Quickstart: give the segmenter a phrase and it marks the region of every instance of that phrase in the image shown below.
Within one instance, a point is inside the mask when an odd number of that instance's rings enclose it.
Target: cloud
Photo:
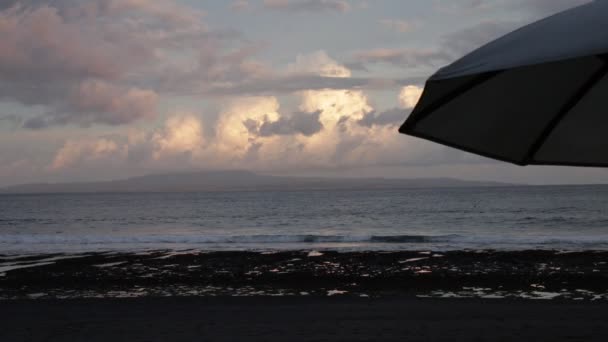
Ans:
[[[156,24],[161,26],[170,25],[184,26],[185,25],[197,24],[205,14],[203,11],[194,8],[182,6],[177,1],[151,0],[89,0],[86,2],[79,0],[6,0],[1,3],[5,6],[0,5],[0,9],[7,9],[13,7],[19,6],[23,8],[34,8],[48,6],[56,9],[61,16],[70,18],[85,17],[90,18],[104,16],[126,16],[143,14],[148,18],[152,18],[156,20]]]
[[[171,1],[151,0],[93,0],[85,2],[70,0],[59,0],[52,2],[32,0],[14,3],[0,11],[0,72],[0,101],[16,102],[25,106],[42,106],[46,115],[27,120],[26,127],[33,128],[72,124],[84,126],[95,124],[122,125],[141,120],[149,120],[155,118],[157,99],[164,94],[174,94],[184,89],[209,89],[227,82],[255,79],[266,71],[262,65],[248,59],[260,48],[254,44],[226,44],[240,36],[232,31],[210,31],[203,22],[204,12]],[[175,54],[177,49],[183,52],[182,57]]]
[[[187,93],[191,95],[218,96],[275,96],[288,94],[308,90],[322,90],[326,89],[339,90],[350,89],[354,90],[367,89],[394,89],[394,87],[403,84],[408,84],[424,82],[425,77],[419,76],[401,79],[371,78],[359,77],[342,78],[332,77],[325,77],[313,75],[294,75],[290,76],[280,76],[256,80],[246,81],[241,83],[215,87],[201,91],[191,91]]]
[[[51,170],[55,171],[76,166],[83,163],[102,162],[107,162],[112,160],[115,155],[124,156],[126,150],[116,142],[110,139],[104,138],[97,138],[99,139],[68,140],[60,150],[56,154],[50,167]]]
[[[357,63],[364,68],[368,65],[378,64],[378,63],[391,65],[404,68],[436,68],[450,63],[469,52],[509,32],[522,25],[521,21],[493,21],[487,20],[470,27],[444,35],[438,45],[438,47],[430,48],[380,48],[361,51],[355,53],[354,58]]]
[[[330,57],[325,51],[318,51],[307,54],[301,54],[296,57],[296,61],[287,65],[285,69],[274,68],[250,58],[265,46],[253,44],[233,51],[227,54],[220,54],[218,49],[207,49],[205,54],[201,55],[197,64],[191,68],[177,69],[163,75],[159,82],[163,84],[163,90],[184,95],[197,95],[210,97],[221,96],[271,96],[291,93],[308,89],[344,89],[363,88],[380,84],[376,78],[353,77],[349,68]],[[396,81],[380,79],[385,84]]]
[[[304,113],[300,112],[294,113],[290,116],[286,117],[281,117],[275,121],[265,121],[260,125],[259,125],[255,131],[259,136],[266,137],[277,135],[289,135],[300,134],[306,136],[311,136],[321,131],[323,126],[319,120],[321,112],[318,111],[313,113]]]
[[[531,12],[536,16],[546,16],[565,10],[591,2],[592,0],[519,0],[515,1],[505,1],[501,4],[508,8]],[[599,2],[604,0],[595,0]]]
[[[370,113],[366,115],[362,119],[358,121],[359,124],[366,127],[381,126],[391,125],[394,126],[400,124],[405,120],[406,116],[406,112],[402,109],[398,108],[394,108],[380,113],[374,112]]]
[[[264,0],[263,4],[265,8],[285,11],[298,12],[317,12],[330,11],[345,12],[351,10],[351,6],[346,0]]]
[[[513,20],[485,20],[473,26],[445,35],[442,40],[442,49],[454,56],[460,56],[470,52],[475,49],[484,45],[524,25],[524,22]]]
[[[5,123],[9,124],[10,126],[17,127],[21,124],[22,120],[18,115],[12,114],[4,115],[0,114],[0,124]]]
[[[366,127],[381,126],[393,126],[400,125],[406,118],[409,114],[411,110],[415,107],[421,96],[424,88],[414,85],[409,85],[401,88],[398,97],[400,107],[387,110],[379,113],[375,111],[366,114],[363,118],[358,121],[359,124]]]
[[[449,12],[458,12],[465,11],[482,10],[492,8],[495,4],[494,0],[461,0],[457,1],[451,0],[434,0],[433,4],[435,8],[440,11]]]
[[[244,0],[237,0],[239,1],[234,1],[230,6],[231,9],[235,11],[244,11],[248,9],[250,5],[248,1]]]
[[[41,82],[60,81],[53,86],[63,86],[65,82],[90,77],[109,79],[116,79],[137,61],[144,61],[150,57],[149,51],[135,41],[131,43],[123,39],[115,32],[104,32],[98,32],[99,27],[81,25],[81,21],[71,22],[61,16],[57,8],[45,6],[31,9],[17,6],[0,12],[0,34],[3,38],[0,42],[0,71],[3,75],[3,83],[11,82],[18,87],[31,86],[45,91],[44,82],[37,85],[33,82]],[[42,54],[46,58],[39,58]],[[36,99],[29,99],[35,103]]]
[[[304,55],[298,55],[296,58],[296,62],[288,65],[287,69],[288,73],[297,75],[300,74],[312,74],[324,77],[329,77],[346,78],[351,77],[352,73],[348,68],[330,57],[328,55],[325,51],[322,50]]]
[[[380,24],[384,27],[390,30],[401,33],[405,33],[413,31],[415,27],[415,25],[411,22],[403,20],[389,19],[382,19],[384,20],[380,20]]]
[[[402,88],[399,94],[399,101],[401,108],[408,109],[413,109],[418,102],[423,92],[423,88],[415,85],[409,85]]]
[[[69,123],[77,124],[86,127],[98,123],[109,125],[120,125],[142,120],[156,118],[157,112],[158,94],[153,91],[134,88],[123,88],[98,80],[88,80],[81,84],[69,94],[68,100],[48,114],[30,119],[24,123],[24,128],[39,129],[54,125],[61,125]]]
[[[392,89],[403,84],[410,84],[424,82],[424,77],[414,77],[403,79],[396,79],[361,77],[353,77],[350,67],[333,59],[325,51],[321,50],[311,53],[298,55],[295,62],[288,64],[285,70],[268,71],[260,73],[259,77],[245,79],[241,76],[239,82],[232,83],[228,82],[221,85],[198,90],[198,94],[222,96],[272,96],[295,93],[305,90],[339,90],[350,89],[354,90],[367,89]],[[192,93],[192,88],[188,82],[189,89]]]
[[[152,131],[131,131],[128,136],[118,135],[76,139],[68,139],[56,153],[48,169],[54,171],[108,164],[125,168],[131,164],[143,167],[164,168],[172,165],[182,167],[192,160],[198,157],[207,147],[203,129],[203,123],[195,113],[183,112],[181,113],[172,113],[166,120],[163,126]]]
[[[233,99],[224,105],[224,107],[220,112],[215,128],[215,139],[214,146],[221,159],[239,159],[245,156],[250,148],[256,144],[257,136],[255,130],[251,130],[252,123],[259,127],[263,121],[276,121],[280,119],[279,108],[280,106],[277,97],[267,96],[269,97],[242,97]]]
[[[95,125],[126,125],[138,121],[153,120],[156,116],[158,102],[165,96],[193,96],[211,98],[222,96],[261,96],[287,94],[308,89],[360,89],[383,86],[394,86],[394,80],[353,77],[349,68],[333,59],[323,51],[298,56],[295,62],[283,70],[259,61],[255,56],[268,49],[268,44],[250,41],[234,30],[212,31],[204,24],[205,13],[172,1],[150,0],[93,0],[85,2],[73,0],[61,0],[53,1],[32,0],[14,3],[0,11],[0,36],[5,37],[0,43],[0,101],[17,103],[27,107],[40,106],[44,115],[24,117],[24,127],[38,129],[61,125],[76,125],[84,127]],[[343,7],[340,1],[306,1],[269,4],[291,8]]]
[[[108,136],[86,139],[69,139],[57,152],[48,169],[55,172],[68,169],[85,168],[108,163],[131,169],[135,167],[144,169],[169,170],[175,167],[247,168],[262,169],[277,167],[313,165],[330,165],[338,163],[349,155],[352,163],[356,161],[356,157],[351,155],[357,148],[361,152],[369,133],[356,122],[373,110],[369,105],[366,96],[361,92],[327,90],[304,92],[298,95],[303,110],[286,115],[281,113],[279,99],[272,97],[247,97],[235,98],[226,103],[219,109],[218,118],[209,135],[205,135],[205,123],[194,113],[171,113],[161,128],[131,132],[128,136]]]
[[[594,1],[592,0],[456,0],[434,0],[434,6],[437,10],[449,12],[476,11],[483,10],[483,11],[494,10],[500,11],[509,10],[515,10],[520,11],[538,18],[546,16],[577,6]]]
[[[195,115],[191,113],[175,114],[167,119],[163,128],[154,134],[151,139],[154,146],[154,159],[160,159],[167,155],[181,155],[194,153],[204,148],[205,141],[203,131],[203,125],[200,119]]]
[[[403,67],[434,66],[453,59],[452,55],[440,49],[422,49],[408,48],[396,49],[381,48],[364,51],[360,51],[355,54],[355,59],[360,63],[366,64],[381,63],[385,63]]]
[[[435,7],[440,10],[453,12],[458,11],[473,11],[477,10],[490,11],[515,11],[529,16],[521,22],[528,22],[531,20],[536,20],[571,8],[592,2],[593,0],[462,0],[458,1],[440,0],[435,0]]]
[[[331,90],[312,90],[300,92],[300,110],[306,112],[320,112],[319,120],[325,129],[307,139],[306,139],[300,159],[310,166],[333,165],[346,163],[358,158],[357,156],[361,153],[363,147],[374,135],[358,124],[358,121],[364,118],[366,114],[373,111],[366,94],[362,91],[342,90]]]
[[[374,109],[363,91],[339,90],[310,90],[296,93],[300,111],[283,115],[278,99],[274,97],[240,97],[231,99],[218,108],[217,121],[203,122],[202,115],[191,112],[171,113],[161,127],[135,130],[125,135],[118,134],[94,138],[68,139],[56,153],[46,169],[56,175],[85,170],[108,170],[108,165],[115,171],[132,172],[136,170],[158,172],[185,169],[247,169],[265,171],[348,168],[353,167],[376,167],[380,165],[433,165],[447,161],[466,162],[457,151],[447,156],[442,147],[406,137],[397,133],[396,127],[405,117],[408,110],[399,108],[378,112]]]
[[[339,90],[328,90],[313,90],[303,91],[299,93],[301,99],[300,110],[307,112],[321,112],[320,120],[325,127],[332,128],[339,124],[343,118],[353,119],[357,120],[362,118],[364,114],[373,110],[369,104],[369,100],[363,91]]]
[[[0,41],[0,72],[3,76],[0,82],[0,99],[18,102],[27,105],[47,105],[52,116],[46,121],[57,123],[62,122],[69,123],[73,117],[81,123],[104,123],[117,124],[130,122],[129,118],[138,119],[146,116],[140,113],[142,97],[149,99],[152,92],[133,88],[127,90],[128,94],[116,102],[108,93],[111,88],[119,88],[120,79],[139,63],[145,63],[152,58],[152,52],[136,39],[127,39],[129,34],[120,33],[103,24],[92,22],[85,18],[71,20],[64,17],[59,9],[44,5],[35,8],[13,7],[0,12],[0,36],[5,38]],[[86,118],[78,118],[71,109],[79,109],[84,106]],[[134,109],[135,113],[124,113],[127,107]],[[86,96],[85,101],[93,101],[84,104],[79,96]],[[45,122],[44,118],[38,118],[36,122]],[[112,103],[99,103],[104,100]],[[119,112],[110,112],[116,108]],[[64,111],[69,114],[57,114]],[[100,93],[92,94],[97,89]]]

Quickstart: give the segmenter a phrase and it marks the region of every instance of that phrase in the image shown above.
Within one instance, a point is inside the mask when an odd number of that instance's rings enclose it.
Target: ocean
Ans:
[[[511,187],[448,188],[426,189],[263,192],[150,193],[0,195],[0,254],[14,254],[60,252],[129,251],[164,249],[175,250],[193,249],[214,251],[233,250],[320,250],[329,249],[349,251],[442,250],[486,249],[508,250],[553,249],[570,251],[587,250],[608,250],[608,186],[519,186]]]

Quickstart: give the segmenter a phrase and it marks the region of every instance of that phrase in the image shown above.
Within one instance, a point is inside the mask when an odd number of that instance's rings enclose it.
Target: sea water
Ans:
[[[174,193],[51,194],[31,195],[0,195],[0,254],[55,252],[130,251],[153,249],[246,250],[315,250],[328,249],[351,250],[430,250],[491,249],[517,250],[528,249],[593,250],[608,250],[608,186],[519,186],[502,187],[372,190]]]

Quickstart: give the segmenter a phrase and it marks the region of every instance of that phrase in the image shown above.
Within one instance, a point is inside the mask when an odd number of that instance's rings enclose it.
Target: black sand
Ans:
[[[88,341],[92,342],[197,341],[608,341],[608,327],[606,323],[608,304],[604,302],[582,303],[555,301],[452,299],[448,300],[395,298],[385,299],[285,297],[279,298],[254,297],[250,298],[199,298],[172,297],[168,298],[51,300],[0,301],[0,341]]]
[[[392,253],[370,252],[345,253],[325,252],[321,255],[305,252],[287,252],[267,254],[252,252],[224,252],[204,253],[192,251],[179,254],[164,252],[113,254],[89,254],[67,259],[62,255],[39,255],[15,259],[0,257],[0,299],[114,297],[207,296],[267,296],[271,295],[321,297],[332,295],[379,298],[390,297],[418,297],[547,298],[581,300],[608,300],[608,252],[561,253],[554,251],[522,251],[518,252],[462,251],[434,253],[426,252],[400,252]]]
[[[608,341],[608,252],[519,251],[515,252],[478,251],[432,252],[395,252],[320,253],[298,252],[265,253],[249,252],[181,252],[157,251],[142,253],[101,253],[73,255],[0,256],[0,342],[47,341],[308,341]]]

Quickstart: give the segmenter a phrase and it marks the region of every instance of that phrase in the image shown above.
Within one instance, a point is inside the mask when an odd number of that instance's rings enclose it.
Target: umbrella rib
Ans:
[[[460,87],[459,87],[437,101],[436,101],[423,110],[417,115],[409,117],[399,130],[402,133],[408,133],[413,131],[417,123],[448,103],[474,88],[488,81],[504,71],[501,70],[499,71],[495,71],[482,74]]]
[[[588,92],[608,74],[608,59],[604,56],[598,56],[604,63],[601,68],[592,75],[564,105],[553,119],[551,120],[531,147],[523,160],[523,165],[531,164],[535,155],[540,149],[554,130],[568,113],[586,96]]]

